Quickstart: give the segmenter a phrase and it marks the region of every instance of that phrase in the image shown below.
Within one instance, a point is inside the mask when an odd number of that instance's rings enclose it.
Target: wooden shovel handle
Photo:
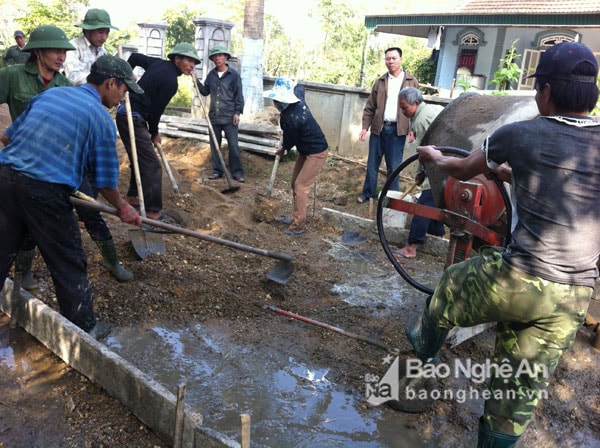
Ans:
[[[236,249],[288,262],[292,261],[293,257],[287,254],[270,251],[219,238],[211,235],[198,232],[185,228],[173,225],[157,220],[141,217],[142,223],[146,224],[172,232],[223,245]],[[77,191],[70,199],[73,204],[93,209],[102,212],[118,216],[117,211],[114,207],[108,206],[92,199],[85,195]]]

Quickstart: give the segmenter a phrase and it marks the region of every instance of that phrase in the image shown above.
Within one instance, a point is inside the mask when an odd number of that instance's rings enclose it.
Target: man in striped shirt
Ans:
[[[141,220],[135,209],[124,201],[117,189],[119,163],[116,151],[116,131],[112,118],[105,108],[116,107],[129,89],[139,93],[143,92],[133,79],[132,70],[126,62],[112,56],[104,55],[92,65],[87,84],[79,87],[57,87],[48,90],[33,98],[26,109],[1,136],[0,140],[5,146],[0,153],[0,197],[4,198],[0,212],[0,285],[4,284],[11,265],[28,232],[33,236],[52,276],[61,313],[84,330],[93,333],[96,323],[93,308],[91,287],[87,276],[86,257],[82,247],[80,230],[69,197],[81,185],[85,172],[93,185],[116,209],[121,220],[139,226]]]

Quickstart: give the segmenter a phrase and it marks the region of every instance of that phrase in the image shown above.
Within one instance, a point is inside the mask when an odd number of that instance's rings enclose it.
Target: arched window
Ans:
[[[483,39],[484,35],[481,31],[475,28],[467,28],[457,34],[457,39],[453,43],[459,47],[456,67],[457,71],[464,75],[468,72],[469,76],[473,74],[475,70],[477,55],[479,47],[486,44]]]

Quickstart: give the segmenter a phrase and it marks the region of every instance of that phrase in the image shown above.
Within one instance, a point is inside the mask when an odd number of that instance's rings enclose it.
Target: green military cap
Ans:
[[[86,14],[82,23],[75,25],[76,26],[86,30],[92,30],[106,28],[118,30],[118,28],[112,26],[109,14],[105,10],[101,9],[97,9],[93,8],[93,9],[88,10]]]
[[[201,61],[194,46],[188,43],[179,43],[174,46],[172,51],[166,56],[172,60],[175,55],[183,56],[188,57],[195,60],[199,64]]]
[[[112,77],[123,80],[131,91],[138,94],[143,94],[144,92],[142,88],[138,85],[134,79],[131,67],[126,61],[117,57],[109,55],[103,55],[96,59],[91,68],[91,73],[97,73],[105,76]]]
[[[209,52],[209,59],[212,60],[212,57],[218,54],[226,54],[228,61],[231,57],[231,55],[223,45],[215,45]]]
[[[54,49],[75,50],[75,48],[69,41],[65,33],[60,28],[50,25],[43,25],[35,28],[31,33],[28,43],[23,47],[22,51],[30,51],[34,49]]]

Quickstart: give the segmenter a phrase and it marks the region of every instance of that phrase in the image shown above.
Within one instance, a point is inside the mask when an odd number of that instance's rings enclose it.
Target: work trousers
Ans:
[[[363,186],[362,195],[367,199],[377,197],[377,189],[378,173],[382,158],[385,158],[387,177],[389,179],[394,169],[401,165],[406,136],[397,136],[397,128],[395,124],[393,125],[384,125],[379,135],[371,133],[369,139],[369,151],[367,163],[367,172]],[[395,179],[391,185],[390,190],[399,191],[398,179]]]
[[[107,241],[112,239],[112,236],[108,227],[100,212],[84,206],[75,206],[75,207],[79,220],[83,222],[88,233],[93,241]],[[84,177],[83,183],[80,186],[78,190],[95,199],[98,197],[98,191],[92,187],[87,177]]]
[[[430,234],[436,236],[442,236],[446,233],[442,222],[423,217],[421,216],[413,215],[411,222],[408,241],[409,244],[423,244],[426,238],[426,234]],[[417,201],[417,204],[425,205],[435,207],[432,191],[431,189],[424,189],[421,193]]]
[[[212,138],[210,141],[211,155],[213,167],[213,172],[222,176],[224,171],[219,155],[216,151],[220,151],[222,140],[222,134],[224,133],[227,140],[228,152],[228,165],[231,175],[236,178],[243,177],[244,173],[239,152],[238,137],[238,127],[232,123],[224,124],[216,124],[212,123],[218,145],[218,147],[215,146]]]
[[[328,150],[315,154],[305,155],[298,154],[292,174],[291,183],[293,195],[293,203],[292,222],[289,228],[294,231],[299,231],[305,229],[309,194],[319,172],[327,160]]]
[[[482,423],[487,428],[510,435],[520,436],[527,427],[541,394],[546,388],[562,353],[571,345],[577,331],[583,323],[593,290],[589,287],[554,283],[528,274],[507,264],[502,257],[501,249],[487,246],[481,249],[481,255],[451,266],[446,269],[433,295],[429,308],[429,314],[436,326],[448,330],[455,326],[468,327],[484,323],[497,322],[495,350],[491,362],[511,366],[509,377],[494,374],[490,380],[490,399],[486,400]]]
[[[160,212],[162,208],[162,168],[161,163],[156,154],[152,140],[145,120],[139,117],[133,116],[134,133],[136,146],[137,157],[143,193],[143,201],[147,212]],[[139,197],[136,180],[131,149],[131,141],[128,123],[127,116],[122,114],[117,114],[116,118],[116,122],[119,134],[126,149],[130,162],[130,181],[127,196],[135,197]]]
[[[86,256],[83,250],[80,230],[70,201],[71,187],[34,180],[4,165],[0,165],[0,195],[2,202],[0,209],[0,285],[4,284],[11,266],[28,232],[34,238],[52,277],[61,314],[85,331],[91,330],[95,325],[91,287],[87,275],[87,267]]]

